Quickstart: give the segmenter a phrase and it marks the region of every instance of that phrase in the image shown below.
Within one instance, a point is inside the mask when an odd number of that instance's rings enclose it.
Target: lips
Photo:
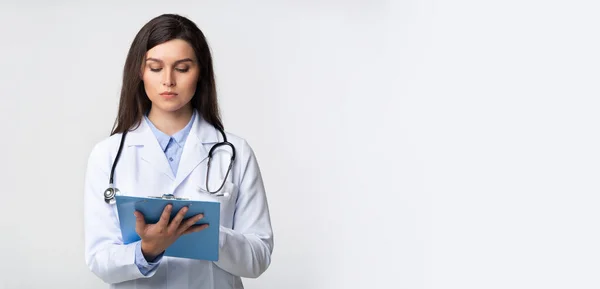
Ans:
[[[177,95],[177,93],[171,92],[164,92],[160,94],[163,98],[168,100],[171,99],[175,98]]]

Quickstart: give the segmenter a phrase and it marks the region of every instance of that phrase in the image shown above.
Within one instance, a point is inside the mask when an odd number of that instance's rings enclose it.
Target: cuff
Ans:
[[[140,271],[144,276],[148,276],[148,274],[153,273],[159,265],[164,253],[161,254],[154,259],[149,262],[145,258],[141,250],[141,241],[138,241],[136,245],[135,252],[135,263]]]

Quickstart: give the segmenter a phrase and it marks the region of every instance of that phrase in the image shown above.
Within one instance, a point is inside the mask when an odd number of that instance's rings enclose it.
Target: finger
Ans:
[[[156,224],[162,227],[167,227],[169,221],[172,208],[172,204],[168,204],[164,209],[158,222]]]
[[[169,229],[171,232],[176,231],[188,210],[187,206],[182,207],[177,214],[173,219],[169,225]]]
[[[187,234],[201,231],[205,229],[210,225],[208,224],[203,224],[201,225],[195,225],[185,230],[183,234],[181,235],[185,235]]]
[[[135,211],[134,214],[136,218],[136,231],[138,234],[139,236],[144,230],[146,225],[143,214],[141,212],[137,211]]]
[[[178,233],[181,234],[191,227],[197,222],[203,218],[204,216],[203,214],[199,214],[187,220],[180,226],[179,227]]]

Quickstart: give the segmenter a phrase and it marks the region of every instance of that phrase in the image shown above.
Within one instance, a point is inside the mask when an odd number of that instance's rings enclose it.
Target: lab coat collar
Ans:
[[[194,120],[188,137],[184,145],[178,170],[177,177],[173,173],[161,147],[156,137],[146,122],[142,119],[138,127],[127,134],[126,139],[127,146],[143,146],[140,150],[140,158],[149,163],[174,181],[172,191],[167,193],[172,193],[177,187],[194,169],[194,168],[207,159],[209,150],[206,146],[218,142],[220,133],[216,128],[206,121],[202,115],[198,113]]]
[[[219,141],[220,133],[214,126],[207,122],[201,114],[196,112],[197,114],[192,124],[191,130],[188,136],[188,140],[192,139],[193,140],[198,141],[203,144],[212,144]],[[138,127],[128,133],[126,138],[126,144],[129,146],[144,145],[154,142],[158,143],[155,136],[146,122],[142,119]]]

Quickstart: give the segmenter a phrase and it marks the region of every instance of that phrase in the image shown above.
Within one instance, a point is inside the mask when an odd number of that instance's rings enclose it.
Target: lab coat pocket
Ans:
[[[226,227],[231,228],[236,207],[236,202],[238,194],[238,188],[236,184],[230,182],[226,182],[222,189],[223,196],[217,198],[220,203],[221,226],[222,225]]]
[[[206,189],[206,185],[197,185],[197,188],[200,193],[198,199],[203,201],[220,202],[220,219],[221,225],[230,228],[232,225],[233,217],[235,210],[236,206],[236,202],[238,194],[238,186],[232,182],[226,180],[223,184],[216,180],[209,182],[209,187],[212,193],[213,192],[218,189],[222,184],[222,188],[217,192],[210,194]]]
[[[201,193],[202,197],[201,199],[209,201],[217,201],[223,204],[235,199],[237,196],[237,186],[233,183],[229,182],[225,182],[222,188],[218,192],[214,192],[210,193],[203,187],[199,186],[197,188],[200,193]]]

